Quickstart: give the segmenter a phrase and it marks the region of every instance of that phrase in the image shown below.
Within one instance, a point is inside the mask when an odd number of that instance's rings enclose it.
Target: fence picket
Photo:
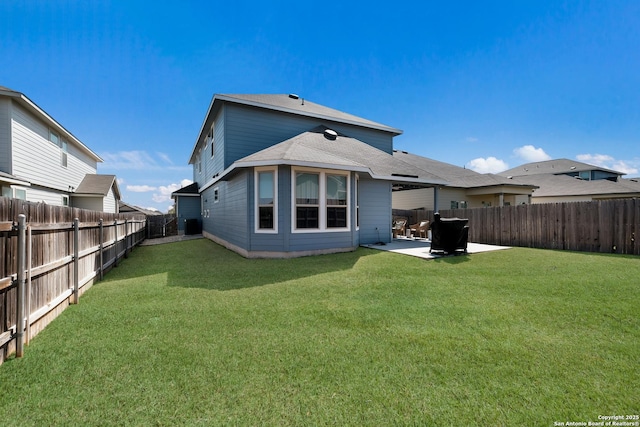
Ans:
[[[480,243],[550,249],[583,251],[588,252],[614,253],[640,255],[640,244],[635,244],[636,237],[640,231],[640,199],[617,199],[597,201],[539,204],[512,206],[446,210],[439,211],[443,217],[463,217],[469,219],[469,241]],[[433,220],[433,210],[399,210],[393,209],[393,217],[407,217],[412,224],[422,219]]]
[[[34,336],[69,305],[71,297],[75,301],[107,270],[106,266],[115,264],[115,256],[120,257],[142,241],[146,235],[146,220],[144,216],[132,214],[111,214],[64,207],[59,207],[0,197],[0,364],[12,353],[17,351],[19,334],[26,332],[24,343]],[[15,225],[20,214],[25,215],[28,232],[26,257],[26,275],[29,285],[23,305],[17,305],[19,262],[18,233]],[[18,311],[22,306],[27,325],[20,326]],[[126,224],[118,234],[118,242],[114,238],[118,220],[121,225]],[[119,243],[124,252],[116,250]],[[103,217],[110,225],[102,224]]]

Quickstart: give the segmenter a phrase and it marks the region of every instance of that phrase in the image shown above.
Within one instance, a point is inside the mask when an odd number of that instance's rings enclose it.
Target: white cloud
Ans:
[[[127,185],[126,189],[129,191],[134,192],[147,192],[154,191],[158,188],[152,186],[144,185]]]
[[[576,156],[577,160],[582,162],[610,169],[627,174],[638,174],[639,169],[632,164],[639,162],[621,160],[617,160],[611,156],[602,154],[580,154]]]
[[[541,148],[536,148],[532,145],[526,145],[521,147],[520,147],[513,150],[515,156],[527,162],[535,162],[540,161],[551,160],[551,156],[550,156]]]
[[[614,160],[614,158],[608,155],[598,154],[593,155],[591,154],[580,154],[576,156],[576,159],[582,162],[588,163],[593,165],[605,167],[605,164]]]
[[[489,157],[487,158],[477,158],[472,160],[466,164],[466,167],[474,171],[481,173],[496,173],[501,172],[509,168],[508,164],[501,160],[494,157]]]
[[[135,151],[122,151],[115,153],[104,153],[100,154],[104,161],[102,168],[103,167],[107,169],[147,169],[157,167],[155,160],[145,151],[133,150]]]
[[[171,165],[173,165],[173,161],[171,159],[167,154],[160,152],[156,152],[156,155],[165,162]]]
[[[159,203],[168,202],[166,201],[171,201],[171,193],[172,193],[194,182],[188,179],[183,179],[180,184],[173,183],[167,186],[159,186],[156,190],[160,192],[153,194],[152,198],[154,202]]]
[[[470,136],[466,138],[466,141],[469,142],[478,142],[479,140],[479,139],[475,137]]]

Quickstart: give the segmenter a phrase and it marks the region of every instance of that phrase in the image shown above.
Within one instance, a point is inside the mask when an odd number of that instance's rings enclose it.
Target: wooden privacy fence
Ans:
[[[598,201],[538,204],[483,208],[440,210],[442,217],[457,217],[469,219],[469,240],[473,242],[499,245],[537,248],[640,255],[640,244],[636,244],[636,237],[640,229],[640,199],[613,199]],[[407,217],[412,224],[424,219],[433,220],[433,211],[425,210],[393,210],[394,217]]]
[[[67,307],[71,303],[78,303],[79,296],[114,266],[145,238],[145,217],[140,215],[114,214],[25,202],[20,200],[0,198],[0,364],[14,351],[18,357],[22,356],[24,345]]]

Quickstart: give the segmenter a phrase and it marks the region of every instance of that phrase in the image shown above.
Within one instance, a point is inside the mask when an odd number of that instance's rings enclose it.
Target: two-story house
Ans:
[[[391,241],[392,189],[428,187],[445,184],[445,180],[393,157],[393,138],[402,133],[398,129],[317,104],[294,95],[217,95],[212,98],[188,162],[193,165],[193,185],[173,193],[179,221],[194,220],[195,208],[199,204],[198,218],[205,236],[247,257],[288,257],[353,250],[362,244]]]
[[[114,175],[97,175],[97,163],[103,160],[48,114],[22,93],[0,86],[0,185],[3,197],[14,198],[60,206],[71,206],[108,212],[117,212],[120,195],[116,179]]]
[[[532,193],[531,203],[550,203],[584,201],[640,197],[640,187],[636,179],[622,179],[624,173],[603,167],[567,159],[555,159],[546,161],[527,163],[500,173],[499,175],[508,178],[511,182],[528,183],[539,187]]]

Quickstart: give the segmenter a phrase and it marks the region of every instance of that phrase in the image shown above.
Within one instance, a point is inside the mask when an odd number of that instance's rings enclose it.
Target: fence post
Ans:
[[[26,246],[26,269],[27,273],[26,280],[26,290],[25,288],[26,296],[25,301],[26,321],[25,344],[29,344],[30,339],[31,335],[30,325],[31,297],[31,288],[32,252],[32,236],[31,227],[29,224],[26,228],[27,237]]]
[[[118,267],[118,221],[116,218],[114,221],[115,234],[114,251],[114,267]]]
[[[125,252],[124,257],[127,258],[128,258],[129,245],[129,232],[128,221],[129,220],[125,219],[125,235],[124,239],[125,243]]]
[[[104,247],[103,220],[104,219],[100,218],[99,223],[99,259],[100,265],[99,269],[100,273],[100,280],[103,280],[103,274],[104,266],[103,257]]]
[[[17,296],[17,308],[16,331],[16,357],[22,357],[24,352],[25,309],[25,269],[26,247],[25,242],[26,238],[25,234],[26,228],[26,217],[23,213],[18,216],[18,248],[17,277],[18,281]]]
[[[72,304],[78,304],[79,300],[79,219],[75,218],[73,223],[74,241],[74,252],[73,275],[73,299]]]

